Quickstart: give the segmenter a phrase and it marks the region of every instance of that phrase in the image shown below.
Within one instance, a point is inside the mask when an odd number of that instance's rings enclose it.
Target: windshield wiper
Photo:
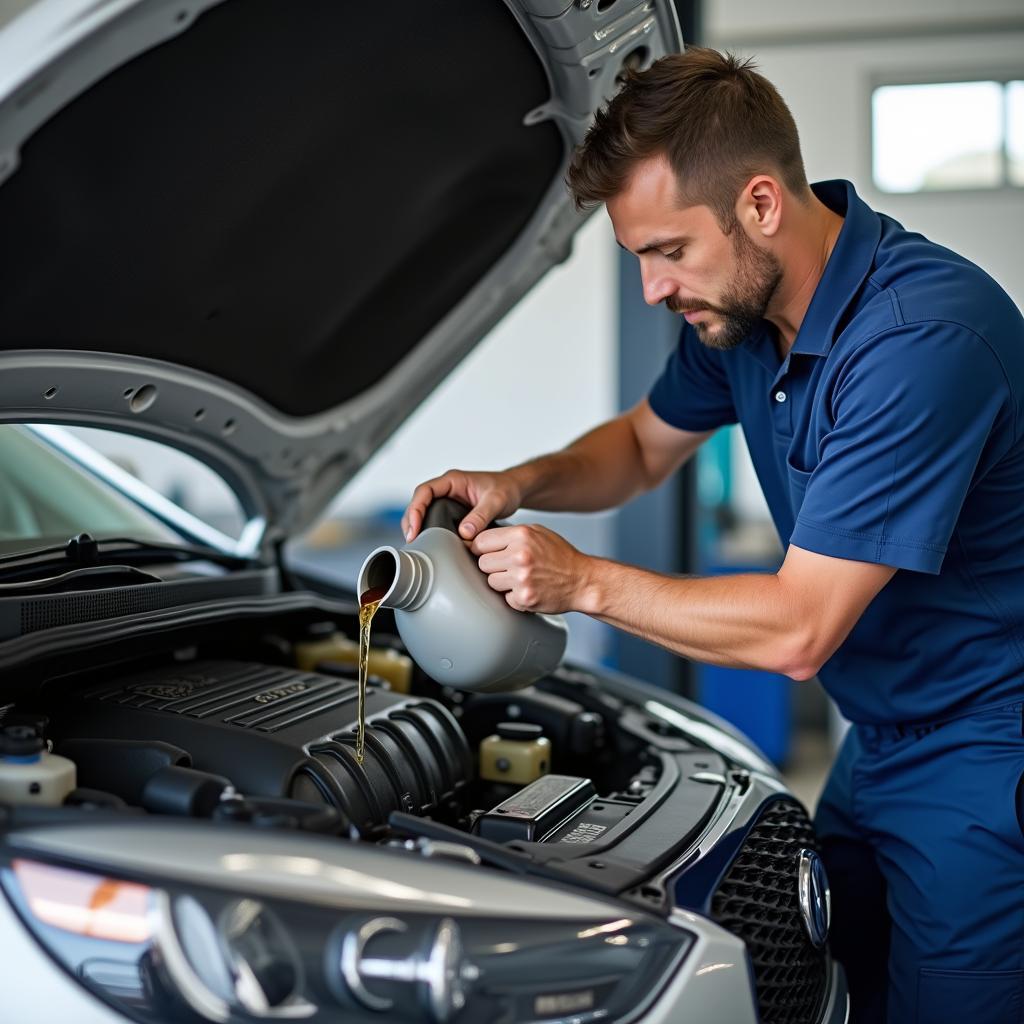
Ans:
[[[199,545],[153,542],[126,537],[95,539],[88,533],[80,533],[61,544],[26,550],[0,556],[0,574],[8,577],[10,571],[52,563],[54,556],[62,556],[72,566],[79,568],[98,566],[115,562],[122,565],[128,562],[139,564],[159,562],[205,560],[229,568],[238,568],[251,565],[253,560],[247,557],[228,553],[215,548]]]
[[[42,593],[87,590],[161,582],[160,577],[128,565],[82,567],[63,572],[58,575],[13,582],[0,582],[0,597],[8,597]]]

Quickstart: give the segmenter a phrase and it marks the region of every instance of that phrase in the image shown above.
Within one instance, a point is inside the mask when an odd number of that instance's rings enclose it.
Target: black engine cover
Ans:
[[[449,711],[435,701],[396,694],[375,685],[367,688],[365,758],[360,766],[355,757],[357,686],[355,680],[239,661],[202,661],[121,678],[86,691],[54,715],[52,734],[58,742],[78,737],[163,741],[188,751],[194,768],[225,776],[244,794],[322,801],[339,808],[354,824],[367,830],[382,826],[393,809],[424,815],[455,796],[471,779],[472,761],[465,735]]]

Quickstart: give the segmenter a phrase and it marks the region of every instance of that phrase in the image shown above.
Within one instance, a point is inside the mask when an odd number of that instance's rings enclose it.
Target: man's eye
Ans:
[[[676,261],[680,259],[683,252],[683,247],[680,247],[670,252],[663,253],[663,256],[670,261]]]

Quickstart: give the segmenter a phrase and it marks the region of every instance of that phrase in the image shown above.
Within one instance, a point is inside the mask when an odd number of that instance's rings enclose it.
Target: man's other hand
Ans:
[[[590,559],[553,531],[539,525],[518,525],[485,530],[477,536],[470,546],[471,551],[478,556],[479,569],[488,575],[488,585],[505,596],[507,602],[514,610],[549,613],[553,614],[573,610],[583,589],[587,584],[586,572]]]
[[[450,470],[417,486],[402,518],[401,527],[407,542],[413,540],[420,532],[427,509],[435,499],[449,497],[472,508],[459,525],[459,534],[465,540],[470,540],[487,527],[495,518],[510,515],[518,509],[522,500],[521,489],[511,472],[481,472]]]

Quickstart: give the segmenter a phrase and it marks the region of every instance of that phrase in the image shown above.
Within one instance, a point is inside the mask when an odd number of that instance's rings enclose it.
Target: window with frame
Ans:
[[[878,85],[872,92],[872,173],[875,186],[886,193],[909,193],[1024,187],[1024,75],[1016,78]]]

